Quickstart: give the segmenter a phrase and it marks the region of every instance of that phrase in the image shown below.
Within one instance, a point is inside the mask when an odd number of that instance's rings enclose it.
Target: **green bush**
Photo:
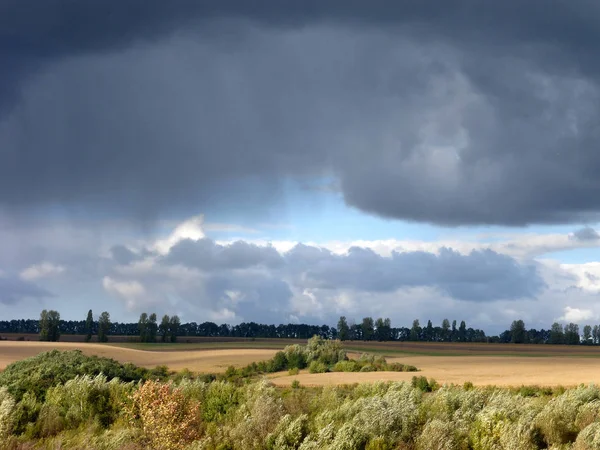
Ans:
[[[374,365],[370,364],[367,364],[362,367],[361,366],[360,372],[372,372],[377,371],[377,369]]]
[[[290,368],[288,372],[289,375],[291,376],[298,375],[299,373],[299,369],[297,368]]]
[[[315,373],[324,373],[328,371],[328,367],[322,362],[318,361],[315,360],[310,363],[309,368],[309,372],[314,374]]]
[[[426,377],[422,376],[416,377],[418,376],[413,376],[412,379],[411,383],[412,387],[416,388],[422,391],[423,392],[431,392],[433,389]]]
[[[0,386],[5,386],[18,402],[27,391],[34,394],[36,398],[43,401],[49,388],[62,384],[78,376],[88,375],[92,377],[102,374],[109,380],[116,378],[125,381],[138,381],[147,379],[151,372],[146,369],[138,367],[132,364],[122,364],[112,359],[94,356],[86,356],[79,350],[61,352],[57,350],[49,351],[33,357],[18,361],[6,367],[0,374]]]
[[[347,360],[349,361],[339,361],[333,366],[332,371],[335,372],[356,372],[360,371],[361,367],[359,363],[355,361],[351,360]]]

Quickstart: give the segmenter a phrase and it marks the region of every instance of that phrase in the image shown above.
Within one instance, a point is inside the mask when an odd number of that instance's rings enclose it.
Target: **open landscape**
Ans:
[[[600,383],[600,349],[592,346],[571,347],[546,345],[482,344],[458,343],[364,342],[346,342],[345,347],[349,352],[350,358],[358,358],[361,352],[375,353],[386,357],[387,361],[416,366],[422,376],[433,378],[439,383],[461,384],[469,380],[475,385],[519,386],[523,385],[570,386],[586,383]],[[52,349],[65,350],[81,349],[85,355],[95,355],[112,358],[122,363],[130,363],[147,368],[165,366],[174,371],[186,369],[198,373],[223,373],[230,365],[237,368],[272,358],[277,351],[292,343],[300,343],[305,341],[272,339],[248,340],[244,339],[232,340],[198,339],[195,343],[157,344],[123,343],[109,344],[69,342],[0,341],[0,370],[14,362]],[[304,385],[313,386],[381,381],[408,381],[415,374],[400,372],[371,372],[365,373],[343,372],[312,374],[303,369],[298,375],[289,375],[285,372],[269,375],[275,385],[290,385],[295,379]]]

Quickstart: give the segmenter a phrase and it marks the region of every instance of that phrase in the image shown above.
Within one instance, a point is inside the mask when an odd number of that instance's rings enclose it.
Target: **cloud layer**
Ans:
[[[448,225],[557,223],[597,221],[600,207],[599,100],[600,89],[596,57],[598,6],[588,1],[564,2],[549,9],[543,1],[511,1],[485,6],[468,1],[402,3],[381,1],[369,5],[356,1],[306,2],[266,1],[254,6],[238,0],[212,4],[179,0],[166,5],[157,1],[125,0],[116,6],[93,0],[84,6],[64,0],[42,2],[10,0],[2,5],[0,27],[3,70],[0,94],[0,205],[14,213],[60,207],[72,212],[93,212],[148,219],[219,204],[221,208],[237,208],[243,215],[259,215],[286,200],[280,185],[287,179],[335,178],[348,205],[384,217]]]

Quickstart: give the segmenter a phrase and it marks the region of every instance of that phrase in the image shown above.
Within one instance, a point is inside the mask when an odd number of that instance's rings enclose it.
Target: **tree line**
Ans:
[[[182,323],[177,315],[164,315],[159,323],[156,313],[142,313],[137,323],[127,323],[111,322],[109,313],[104,311],[95,319],[90,309],[85,320],[77,321],[61,321],[59,312],[52,310],[42,310],[39,320],[28,319],[0,321],[0,333],[20,333],[39,334],[42,341],[57,341],[62,334],[72,334],[85,335],[85,341],[91,341],[94,335],[100,343],[108,341],[110,335],[131,336],[138,336],[141,342],[176,342],[178,337],[192,336],[205,337],[284,338],[307,339],[316,335],[324,339],[335,339],[357,341],[469,342],[510,343],[520,344],[525,343],[535,344],[596,345],[600,344],[600,325],[585,325],[581,336],[579,325],[572,323],[565,325],[556,322],[547,330],[527,329],[523,320],[514,320],[509,329],[496,336],[486,336],[484,331],[469,327],[462,321],[444,319],[439,326],[434,326],[429,319],[424,327],[419,320],[414,320],[411,327],[393,327],[389,318],[379,318],[365,317],[358,324],[342,315],[335,328],[325,325],[289,324],[270,325],[251,322],[232,325],[209,322],[198,323],[194,322]]]

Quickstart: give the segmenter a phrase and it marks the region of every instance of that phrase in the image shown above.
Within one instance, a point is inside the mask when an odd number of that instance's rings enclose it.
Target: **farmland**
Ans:
[[[591,346],[513,345],[509,344],[382,342],[346,342],[345,347],[353,358],[364,352],[376,353],[386,357],[387,361],[413,365],[420,369],[420,374],[441,383],[461,384],[468,380],[477,385],[519,386],[524,385],[568,386],[591,382],[600,383],[600,348]],[[119,342],[107,344],[72,342],[0,341],[0,368],[18,360],[52,349],[66,350],[81,349],[84,354],[102,356],[148,368],[164,365],[175,371],[186,369],[201,373],[222,373],[230,366],[240,367],[270,358],[287,344],[305,342],[299,340],[255,339],[218,339],[204,338],[189,343],[169,344],[143,344],[131,342]],[[398,372],[342,373],[310,374],[302,370],[298,375],[289,376],[287,372],[271,375],[273,383],[284,386],[297,380],[304,385],[348,384],[357,382],[410,380],[413,374]]]

